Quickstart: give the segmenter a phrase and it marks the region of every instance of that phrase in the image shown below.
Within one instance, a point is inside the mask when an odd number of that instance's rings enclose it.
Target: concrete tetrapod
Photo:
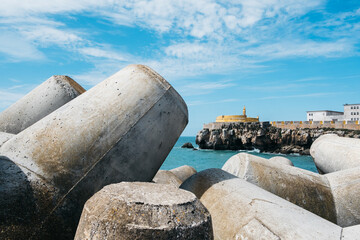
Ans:
[[[360,171],[360,167],[348,169],[323,175],[318,174],[302,169],[285,165],[275,164],[266,159],[249,154],[241,153],[230,158],[224,165],[222,169],[260,187],[285,199],[318,215],[343,227],[353,226],[360,223],[360,200],[358,196],[360,195],[360,185],[359,181]]]
[[[185,165],[169,170],[173,173],[183,182],[187,179],[193,175],[197,173],[197,172],[193,167],[186,165]]]
[[[12,211],[13,217],[0,218],[1,238],[11,238],[19,228],[24,238],[68,239],[73,238],[84,202],[105,185],[122,181],[151,181],[182,132],[188,121],[187,106],[179,94],[158,74],[146,66],[138,65],[130,65],[34,124],[9,140],[0,149],[0,155],[7,157],[0,160],[9,165],[15,171],[9,172],[4,168],[0,174],[0,183],[9,175],[17,175],[18,179],[26,184],[18,184],[21,188],[12,187],[15,183],[9,186],[0,186],[0,191],[19,193],[29,191],[28,196],[34,196],[30,203],[20,212]],[[0,200],[0,205],[11,205],[12,197]],[[28,217],[22,221],[17,216],[25,213]]]
[[[192,176],[181,185],[181,188],[193,192],[200,200],[203,205],[207,208],[211,215],[214,233],[214,239],[322,239],[326,240],[333,239],[341,239],[342,228],[308,211],[248,182],[220,169],[207,169]]]
[[[153,182],[157,183],[166,184],[171,184],[178,187],[187,179],[191,176],[195,174],[197,172],[193,167],[186,165],[185,165],[169,170],[159,170],[153,179]]]
[[[152,181],[155,183],[164,184],[170,184],[174,186],[179,187],[182,183],[182,182],[175,174],[168,170],[159,170],[154,177]]]
[[[264,189],[324,218],[337,224],[337,220],[334,200],[333,198],[330,185],[325,176],[320,175],[309,171],[288,165],[275,163],[270,160],[246,153],[239,153],[228,159],[222,168],[222,169]]]
[[[86,91],[79,84],[69,77],[60,75],[56,75],[51,77],[12,105],[0,113],[0,131],[15,134],[17,134],[68,102]]]
[[[194,194],[171,185],[163,184],[132,182],[121,182],[123,183],[109,185],[105,187],[88,200],[85,204],[77,230],[75,240],[92,239],[124,240],[145,239],[160,239],[158,240],[183,239],[200,240],[213,239],[212,225],[210,214],[195,196]]]
[[[329,173],[360,166],[360,139],[349,138],[343,137],[339,137],[334,134],[327,134],[322,136],[315,140],[310,149],[310,153],[314,160],[315,164],[321,173]]]

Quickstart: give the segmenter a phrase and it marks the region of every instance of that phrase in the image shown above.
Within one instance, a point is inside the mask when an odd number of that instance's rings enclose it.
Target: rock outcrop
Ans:
[[[258,149],[262,152],[268,152],[288,154],[295,153],[306,155],[310,154],[309,150],[312,143],[320,136],[325,134],[332,133],[343,137],[360,138],[360,131],[355,130],[337,129],[325,129],[321,128],[317,129],[282,129],[271,126],[268,122],[261,122],[259,123],[238,123],[224,124],[218,128],[204,128],[196,135],[196,143],[202,149],[227,150],[247,150]]]
[[[182,148],[189,148],[193,149],[194,148],[192,144],[193,143],[188,142],[186,144],[185,142],[182,146]]]

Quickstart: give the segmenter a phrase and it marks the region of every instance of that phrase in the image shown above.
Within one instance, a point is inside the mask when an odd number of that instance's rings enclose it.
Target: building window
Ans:
[[[352,105],[351,108],[352,109],[353,109]]]

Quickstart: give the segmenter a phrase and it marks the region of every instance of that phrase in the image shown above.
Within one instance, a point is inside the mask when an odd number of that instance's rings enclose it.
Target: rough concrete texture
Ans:
[[[212,218],[214,234],[214,239],[325,239],[340,239],[342,228],[308,211],[250,183],[220,169],[208,169],[194,175],[182,184],[180,188],[193,192],[210,212]]]
[[[348,169],[324,175],[328,180],[332,190],[332,193],[335,204],[337,217],[337,224],[343,227],[354,226],[352,225],[360,224],[360,197],[360,167],[356,168]]]
[[[14,136],[14,134],[7,133],[3,132],[0,132],[0,147],[6,142]]]
[[[15,194],[30,190],[29,196],[35,196],[31,205],[25,205],[20,211],[28,211],[34,221],[29,222],[27,228],[34,233],[33,238],[45,238],[56,239],[68,239],[74,236],[83,205],[92,195],[106,185],[122,181],[151,181],[182,132],[188,121],[187,106],[178,93],[158,74],[146,66],[138,65],[130,65],[45,117],[9,140],[0,149],[0,155],[6,156],[8,163],[20,171],[10,173],[4,168],[0,174],[0,188],[7,188],[3,181],[8,174],[15,174],[14,178],[19,178],[15,184],[20,184],[24,189],[15,189]],[[11,234],[14,227],[19,225],[24,226],[23,221],[7,222],[0,234]],[[1,204],[7,204],[13,201],[11,197],[7,199],[0,199]],[[14,205],[13,215],[20,214]],[[31,238],[26,235],[22,238]],[[28,183],[21,185],[22,181]]]
[[[169,170],[173,173],[183,182],[187,179],[193,175],[197,173],[197,172],[193,167],[186,165],[185,165]]]
[[[51,77],[43,83],[2,112],[0,114],[0,131],[15,134],[17,134],[68,102],[80,95],[85,91],[79,84],[69,77],[60,75],[56,75]]]
[[[291,166],[294,166],[292,162],[287,158],[279,156],[276,156],[269,159],[269,161],[273,162],[271,163],[279,164],[283,164]]]
[[[337,218],[334,200],[330,185],[325,176],[314,173],[306,170],[283,164],[279,164],[270,160],[246,153],[239,153],[230,158],[224,165],[222,169],[264,189],[324,218],[337,224]]]
[[[88,200],[85,204],[77,230],[75,240],[89,239],[127,239],[131,240],[136,239],[209,239],[213,239],[212,227],[210,214],[195,196],[195,195],[171,185],[148,183],[130,182],[124,182],[117,184],[113,184],[105,187]]]
[[[356,167],[360,167],[360,139],[354,139],[350,138],[340,137],[334,134],[328,134],[320,137],[311,145],[310,152],[318,169],[323,173],[329,173],[342,170]]]
[[[360,225],[357,225],[355,226],[343,228],[342,235],[342,240],[360,240]]]
[[[164,184],[171,184],[177,187],[179,187],[182,183],[182,182],[175,174],[170,171],[166,170],[159,170],[154,177],[152,181],[155,183]]]

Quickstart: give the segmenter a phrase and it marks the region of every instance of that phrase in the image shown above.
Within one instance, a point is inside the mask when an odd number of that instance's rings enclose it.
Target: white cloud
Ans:
[[[229,88],[235,86],[236,84],[230,81],[219,81],[215,82],[194,82],[186,84],[182,86],[177,87],[177,88],[181,95],[185,96],[202,95],[208,94],[212,93],[216,91],[220,91],[223,89]]]
[[[90,47],[79,48],[79,52],[84,55],[99,58],[104,58],[119,61],[121,61],[126,62],[124,61],[129,61],[131,57],[120,54],[115,51],[110,49],[106,50],[98,48]]]
[[[24,39],[18,34],[10,32],[2,32],[2,34],[0,34],[0,53],[2,53],[8,56],[10,61],[19,61],[40,60],[45,59],[45,58],[44,54],[37,49],[33,44],[29,42]]]
[[[350,54],[354,51],[353,43],[345,40],[339,40],[335,42],[318,42],[306,40],[303,41],[283,42],[266,44],[244,51],[243,54],[246,55],[258,57],[267,57],[266,61],[267,60],[275,58],[300,57],[317,57],[321,56],[330,57],[334,57],[346,55]]]
[[[29,40],[32,41],[37,42],[44,45],[54,44],[59,45],[65,45],[82,41],[81,37],[78,36],[74,33],[70,33],[72,32],[62,30],[49,26],[25,26],[27,27],[22,27],[18,30]]]

